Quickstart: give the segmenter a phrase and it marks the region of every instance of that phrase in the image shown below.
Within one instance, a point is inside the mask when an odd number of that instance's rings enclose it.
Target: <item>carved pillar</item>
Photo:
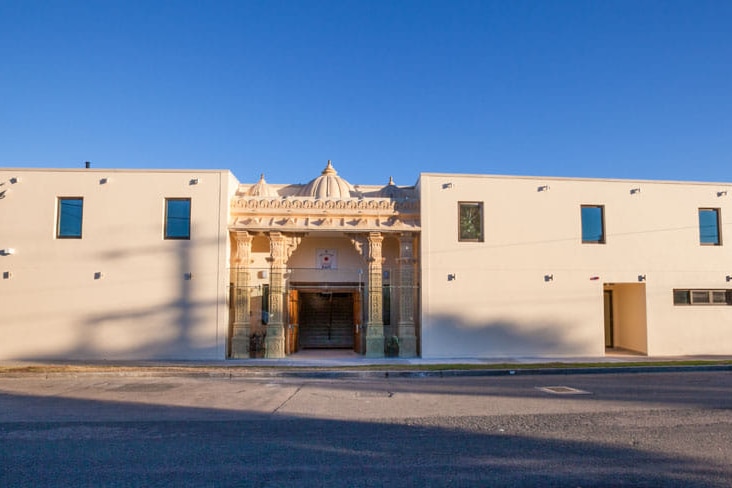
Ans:
[[[236,359],[249,358],[249,349],[251,329],[250,316],[249,267],[251,256],[251,245],[253,236],[245,231],[232,231],[231,236],[234,252],[232,258],[231,281],[234,287],[233,299],[234,303],[234,317],[231,344],[230,357]]]
[[[366,322],[366,356],[371,357],[384,357],[384,329],[382,317],[382,310],[383,306],[382,299],[383,288],[382,283],[382,248],[383,236],[378,232],[372,232],[368,234],[367,241],[368,283],[367,287],[368,303]]]
[[[284,276],[286,268],[286,249],[287,239],[281,232],[271,232],[269,236],[270,246],[270,255],[269,259],[271,264],[270,273],[269,318],[266,328],[265,353],[265,358],[285,358],[284,301]]]
[[[399,272],[398,324],[399,352],[399,357],[415,357],[417,353],[417,345],[415,325],[415,301],[416,296],[415,279],[415,269],[416,261],[414,257],[414,235],[409,233],[399,235],[399,256],[398,260]]]

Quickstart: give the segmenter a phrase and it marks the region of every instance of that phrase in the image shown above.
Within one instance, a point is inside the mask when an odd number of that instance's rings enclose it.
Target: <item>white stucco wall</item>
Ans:
[[[512,177],[441,174],[422,174],[420,181],[422,232],[422,357],[593,356],[604,355],[603,284],[638,283],[638,275],[645,275],[645,304],[632,302],[639,296],[623,301],[621,292],[616,298],[626,314],[632,307],[636,316],[619,318],[640,323],[644,306],[647,331],[627,330],[625,340],[635,347],[647,341],[645,353],[653,355],[696,354],[732,354],[732,306],[673,306],[673,288],[732,288],[725,275],[731,275],[732,251],[725,238],[732,238],[732,191],[718,196],[718,192],[731,189],[729,184]],[[458,205],[459,201],[479,201],[484,203],[485,242],[458,242]],[[580,205],[605,205],[606,244],[581,244]],[[723,246],[704,246],[699,243],[698,208],[721,208]]]
[[[64,170],[1,169],[0,174],[1,189],[8,189],[4,199],[0,200],[0,248],[14,247],[16,254],[0,256],[0,271],[9,273],[10,277],[0,280],[0,336],[0,359],[91,358],[118,359],[205,359],[224,359],[227,321],[226,297],[228,252],[227,222],[229,201],[238,183],[228,171],[123,171],[92,169]],[[191,240],[164,240],[163,232],[166,197],[191,198]],[[82,239],[56,239],[57,197],[84,197]],[[192,279],[184,280],[185,273],[192,273]],[[198,184],[189,184],[192,178],[198,178]],[[18,178],[17,184],[9,183],[10,178]]]

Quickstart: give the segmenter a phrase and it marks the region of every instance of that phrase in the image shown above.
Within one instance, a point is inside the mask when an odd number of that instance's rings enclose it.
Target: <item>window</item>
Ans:
[[[79,197],[60,197],[58,200],[57,223],[57,230],[56,232],[57,238],[82,238],[82,232],[83,198]]]
[[[673,300],[675,305],[732,305],[732,289],[716,289],[712,290],[696,289],[677,289],[673,291]]]
[[[459,241],[464,241],[483,242],[483,202],[459,202]]]
[[[594,205],[581,205],[581,219],[582,243],[605,243],[604,210],[604,206]]]
[[[699,224],[700,244],[705,245],[721,245],[721,239],[719,225],[720,220],[719,215],[720,209],[703,208],[699,210]]]
[[[166,201],[165,226],[164,233],[165,239],[190,239],[191,207],[191,200],[186,198],[168,198]]]

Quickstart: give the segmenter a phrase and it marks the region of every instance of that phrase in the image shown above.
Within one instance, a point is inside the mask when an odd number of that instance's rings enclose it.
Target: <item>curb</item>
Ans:
[[[188,371],[144,368],[122,371],[18,372],[0,373],[0,378],[19,378],[35,376],[41,376],[47,379],[62,377],[102,376],[121,377],[179,377],[225,379],[258,378],[330,379],[368,379],[480,377],[555,375],[622,374],[649,374],[691,372],[715,372],[732,371],[732,363],[723,365],[655,366],[632,366],[559,368],[471,369],[462,370],[456,369],[422,371],[418,370],[345,370],[340,369],[318,370],[261,370],[243,369],[218,371],[214,368],[202,371]]]

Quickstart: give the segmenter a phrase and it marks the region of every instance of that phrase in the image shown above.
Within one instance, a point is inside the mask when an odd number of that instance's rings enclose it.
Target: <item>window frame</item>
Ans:
[[[192,221],[191,217],[192,211],[192,202],[190,197],[173,197],[167,198],[166,196],[164,206],[164,221],[163,236],[165,240],[191,240],[191,235]],[[188,202],[187,229],[187,233],[184,235],[170,235],[170,226],[169,224],[172,217],[170,215],[170,202]]]
[[[484,202],[480,201],[458,201],[458,242],[484,242]],[[463,223],[463,208],[469,208],[467,207],[477,208],[479,216],[479,228],[477,237],[467,237],[463,236],[468,232],[464,232]]]
[[[582,204],[580,207],[581,214],[580,215],[580,220],[581,240],[582,244],[606,244],[607,240],[605,218],[605,206],[597,204]],[[600,213],[599,215],[600,221],[600,230],[601,234],[599,239],[585,239],[585,214],[584,209],[598,209]]]
[[[703,246],[722,246],[721,223],[721,208],[705,207],[698,208],[699,237],[699,243]],[[715,240],[712,242],[706,242],[704,239],[702,220],[702,212],[714,212],[715,218]]]
[[[67,196],[63,197],[57,197],[56,239],[82,239],[83,235],[83,220],[84,198],[79,196]],[[79,201],[80,214],[78,217],[78,232],[70,233],[66,232],[62,232],[62,226],[65,220],[68,224],[68,219],[72,218],[63,210],[64,202],[69,202],[71,201]],[[65,219],[64,216],[68,216]]]
[[[721,289],[716,288],[712,289],[673,289],[673,302],[674,306],[732,306],[732,289]],[[715,297],[723,297],[725,301],[715,300]],[[695,294],[701,298],[695,299]]]

